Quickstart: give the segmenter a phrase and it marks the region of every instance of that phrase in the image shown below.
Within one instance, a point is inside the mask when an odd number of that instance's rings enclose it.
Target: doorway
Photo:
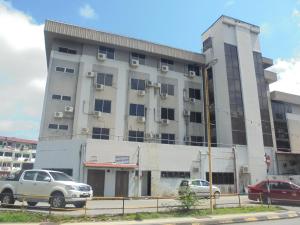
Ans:
[[[91,186],[93,190],[94,196],[104,196],[104,189],[105,175],[105,171],[103,170],[90,170],[90,169],[88,170],[87,183]]]
[[[129,176],[129,172],[127,171],[116,171],[116,175],[115,190],[115,196],[118,197],[128,197],[128,188]]]

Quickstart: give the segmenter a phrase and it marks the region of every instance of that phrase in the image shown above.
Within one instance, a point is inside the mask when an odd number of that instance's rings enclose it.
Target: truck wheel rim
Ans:
[[[2,200],[2,203],[7,204],[11,203],[10,202],[10,196],[6,195],[5,195]]]

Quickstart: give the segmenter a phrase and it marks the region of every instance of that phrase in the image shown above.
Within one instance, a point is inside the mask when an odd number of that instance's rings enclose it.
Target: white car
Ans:
[[[28,206],[35,206],[39,202],[48,202],[54,208],[64,208],[66,204],[73,204],[75,207],[80,208],[85,206],[87,200],[93,199],[93,192],[91,186],[83,183],[78,183],[72,180],[72,178],[64,173],[56,171],[46,170],[36,170],[26,170],[18,175],[0,182],[0,199],[2,205],[10,205],[14,204],[15,200],[22,201],[27,201]]]
[[[189,191],[193,194],[198,197],[209,197],[210,195],[209,182],[205,180],[199,179],[191,179],[187,180],[182,180],[182,182],[180,184],[179,191],[179,195],[184,194],[189,188]],[[219,198],[221,193],[220,189],[217,187],[213,185],[212,188],[212,193],[214,198]]]

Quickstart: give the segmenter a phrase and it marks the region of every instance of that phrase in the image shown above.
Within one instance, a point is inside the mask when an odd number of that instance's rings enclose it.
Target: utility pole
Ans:
[[[209,87],[208,83],[207,66],[205,66],[204,72],[205,86],[205,90],[206,114],[207,135],[208,154],[209,160],[209,182],[210,200],[210,212],[213,213],[213,203],[212,182],[212,164],[211,145],[211,133],[210,118],[209,99],[209,94],[208,87]]]

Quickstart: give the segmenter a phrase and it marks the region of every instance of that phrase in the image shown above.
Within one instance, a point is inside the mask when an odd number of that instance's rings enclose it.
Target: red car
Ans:
[[[251,200],[258,201],[262,201],[265,203],[269,203],[267,204],[278,202],[292,204],[300,204],[300,186],[296,185],[289,181],[279,180],[266,180],[254,185],[249,185],[248,188],[248,199]]]

